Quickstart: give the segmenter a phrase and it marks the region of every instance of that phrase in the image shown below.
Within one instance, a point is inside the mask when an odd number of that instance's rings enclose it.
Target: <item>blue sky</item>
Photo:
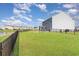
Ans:
[[[78,8],[79,5],[79,4],[77,4],[71,3],[73,4],[69,3],[71,4],[67,3],[63,4],[65,3],[61,4],[63,3],[37,3],[39,4],[33,3],[28,3],[30,4],[24,3],[17,3],[19,4],[15,3],[16,4],[12,3],[3,3],[1,4],[0,2],[0,25],[5,25],[20,26],[30,25],[33,26],[37,26],[41,25],[42,22],[48,18],[55,15],[56,14],[61,12],[61,11],[65,12],[71,16],[76,22],[76,26],[78,26],[79,24],[78,25],[79,21],[79,10],[78,12],[79,6]]]

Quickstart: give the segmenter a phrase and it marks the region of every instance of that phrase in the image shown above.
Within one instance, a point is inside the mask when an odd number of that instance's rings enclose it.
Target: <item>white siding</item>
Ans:
[[[71,30],[75,29],[75,23],[73,19],[72,21],[72,19],[69,15],[64,13],[65,12],[63,12],[59,13],[59,14],[54,16],[54,18],[52,15],[52,29],[73,29]]]

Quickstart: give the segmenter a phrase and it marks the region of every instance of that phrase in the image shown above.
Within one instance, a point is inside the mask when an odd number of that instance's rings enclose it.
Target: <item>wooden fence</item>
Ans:
[[[17,31],[14,33],[2,42],[0,44],[0,56],[7,56],[11,55],[11,53],[13,49],[15,43],[18,35],[18,31]]]

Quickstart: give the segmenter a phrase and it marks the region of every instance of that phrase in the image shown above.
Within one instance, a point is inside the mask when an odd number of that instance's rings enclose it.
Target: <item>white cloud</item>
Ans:
[[[70,9],[69,8],[68,13],[74,14],[78,13],[78,10],[76,9]]]
[[[27,11],[16,9],[18,8],[14,8],[13,11],[14,15],[18,15],[22,13],[25,14],[26,12]]]
[[[54,10],[50,12],[50,14],[54,14],[62,12],[61,10]]]
[[[0,20],[3,22],[8,22],[5,20]]]
[[[40,8],[41,11],[47,12],[47,9],[46,4],[35,4],[36,7]]]
[[[23,22],[22,19],[29,21],[31,21],[33,20],[29,17],[24,16],[20,14],[16,15],[18,16],[12,16],[6,19],[1,21],[3,23],[6,25],[18,26],[22,25],[22,26],[26,25],[26,22]],[[16,19],[16,17],[17,17],[17,18]]]
[[[13,12],[15,17],[17,18],[21,18],[22,20],[22,18],[29,21],[32,21],[31,16],[32,18],[32,15],[26,16],[22,15],[26,13],[26,11],[20,10],[19,10],[16,8],[14,8]]]
[[[12,17],[9,18],[13,20],[15,19],[13,15]]]
[[[32,21],[31,17],[32,19],[32,15],[25,16],[26,11],[27,12],[30,12],[31,11],[30,7],[33,5],[29,3],[30,4],[24,3],[18,3],[13,5],[15,6],[13,12],[15,17],[21,19],[27,20],[28,21]]]
[[[29,21],[32,21],[32,19],[28,17],[22,16],[23,18]]]
[[[30,7],[33,5],[31,3],[27,4],[29,3],[18,3],[13,5],[15,6],[15,7],[21,10],[29,11],[30,12],[31,11]]]
[[[79,16],[77,15],[73,17],[75,18],[73,19],[79,20]]]
[[[45,20],[43,19],[36,19],[40,22],[43,22]]]
[[[15,8],[13,8],[13,13],[17,15],[18,14],[20,14],[20,10],[19,10]]]
[[[20,14],[16,17],[18,17],[22,19],[24,19],[28,21],[32,21],[32,19],[30,17],[24,16]]]
[[[79,9],[79,8],[78,8],[79,4],[75,3],[65,3],[61,5],[63,6],[63,7],[67,9],[67,11],[66,12],[72,16],[73,16],[79,13],[78,9]]]
[[[31,15],[27,15],[31,18],[34,16]]]
[[[33,5],[34,5],[40,9],[41,10],[45,12],[47,12],[47,9],[46,4],[39,4],[27,3],[17,3],[13,5],[16,7],[14,8],[18,8],[17,9],[26,11],[31,12],[31,8],[29,8]]]
[[[21,25],[26,24],[20,20],[3,20],[1,21],[7,25],[16,26],[23,26]]]
[[[63,4],[63,7],[66,8],[72,8],[76,5],[72,4]]]
[[[63,7],[68,9],[68,11],[67,11],[70,15],[74,15],[78,13],[79,11],[78,12],[78,7],[79,5],[74,3],[66,3],[68,4],[63,4]]]

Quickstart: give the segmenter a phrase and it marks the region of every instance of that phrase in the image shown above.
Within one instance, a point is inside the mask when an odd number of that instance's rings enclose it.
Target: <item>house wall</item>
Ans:
[[[42,23],[43,29],[43,31],[51,31],[52,29],[52,17],[48,19]]]
[[[74,30],[75,28],[75,23],[73,19],[68,15],[63,12],[61,12],[61,13],[53,17],[52,26],[53,24],[52,29],[64,29],[62,30],[67,29],[73,30],[72,29]]]
[[[54,16],[53,16],[42,23],[43,31],[50,31],[48,30],[53,31],[61,31],[59,30],[64,31],[67,29],[70,31],[74,31],[75,27],[75,21],[68,15],[63,12],[62,12],[58,14]]]

